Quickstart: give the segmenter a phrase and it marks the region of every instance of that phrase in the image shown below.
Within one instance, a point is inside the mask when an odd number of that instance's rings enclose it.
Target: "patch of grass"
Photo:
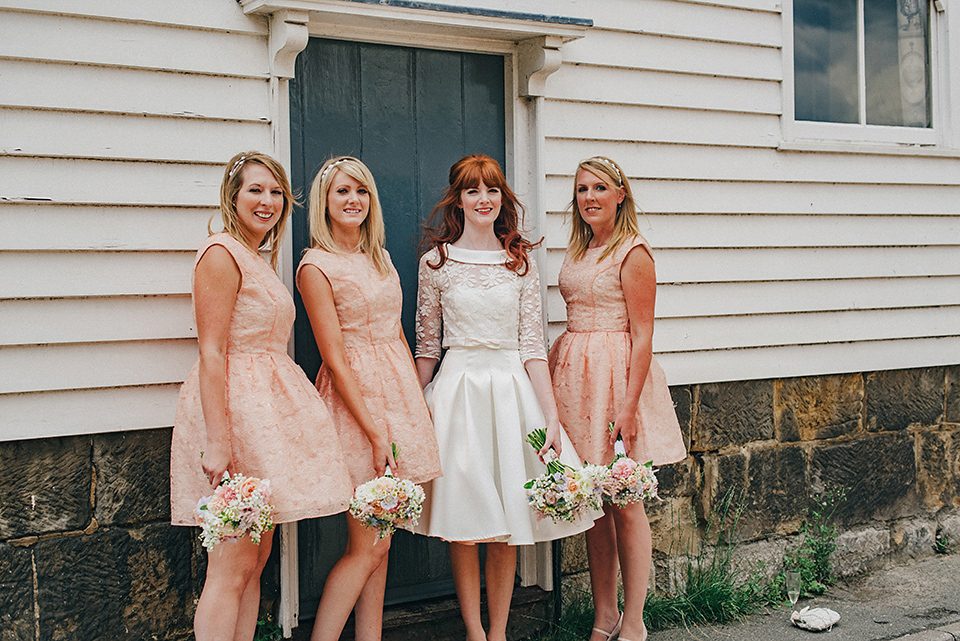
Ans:
[[[551,624],[542,632],[530,637],[528,641],[582,641],[589,638],[593,626],[594,612],[591,595],[589,591],[578,590],[573,596],[569,603],[565,604],[562,611],[560,620],[556,626]]]
[[[845,489],[838,486],[827,485],[822,493],[812,498],[813,506],[804,510],[804,519],[800,529],[800,545],[796,551],[786,554],[784,560],[784,570],[795,570],[800,572],[803,583],[801,596],[814,596],[822,594],[837,581],[829,558],[836,548],[837,528],[832,522],[837,510],[846,497]],[[782,581],[782,573],[777,577]]]
[[[949,537],[941,532],[938,532],[935,537],[934,544],[934,553],[943,555],[950,554],[954,551],[949,538]]]
[[[254,637],[254,641],[280,641],[282,638],[282,628],[273,621],[271,616],[267,615],[258,619]]]

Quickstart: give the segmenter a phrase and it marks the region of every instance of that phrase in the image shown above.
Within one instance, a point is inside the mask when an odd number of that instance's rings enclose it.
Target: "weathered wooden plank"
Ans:
[[[780,115],[781,110],[781,91],[779,81],[754,80],[651,71],[634,71],[589,65],[565,64],[547,80],[547,97],[552,99],[575,100],[596,104],[606,103],[721,110],[749,113]]]
[[[0,156],[0,194],[4,200],[40,201],[71,204],[197,206],[210,206],[219,204],[219,191],[224,169],[221,163],[197,164],[114,161],[59,158]]]
[[[748,10],[702,3],[677,2],[673,0],[606,0],[602,2],[589,3],[592,10],[590,17],[598,27],[685,37],[725,42],[736,42],[767,46],[780,46],[782,39],[781,15],[775,10],[758,11],[752,10],[755,3],[748,3]]]
[[[74,16],[9,11],[4,13],[0,25],[0,57],[31,60],[168,70],[242,76],[266,76],[269,72],[266,34],[248,34],[224,31],[214,31]],[[60,34],[55,38],[49,37],[50,32]]]
[[[666,180],[649,178],[636,172],[633,167],[625,166],[636,199],[641,209],[652,214],[667,213],[705,213],[842,214],[937,215],[956,216],[960,210],[960,186],[931,186],[919,184],[843,184],[827,182],[786,182]],[[560,212],[569,204],[573,191],[573,172],[582,156],[563,155],[548,142],[545,156],[561,155],[557,162],[563,165],[563,174],[548,174],[546,180],[546,207],[548,211]],[[593,145],[589,155],[604,154],[620,161],[610,143],[602,142]],[[829,163],[822,169],[825,179],[829,179]],[[909,160],[901,159],[901,163],[909,166]]]
[[[858,341],[888,340],[906,338],[928,338],[960,335],[960,306],[944,307],[778,314],[672,318],[659,319],[656,325],[655,349],[665,351],[694,351],[787,345],[801,345]]]
[[[0,394],[0,440],[15,440],[107,432],[173,426],[179,387],[178,383],[139,387],[127,387],[85,390],[76,390],[15,394]]]
[[[668,383],[674,385],[768,378],[776,378],[908,368],[955,364],[960,353],[960,338],[954,336],[942,338],[877,341],[779,347],[753,348],[704,352],[679,352],[658,354],[658,359],[666,372]]]
[[[782,152],[774,149],[693,145],[667,145],[651,143],[608,142],[603,146],[626,170],[628,175],[662,179],[690,179],[714,181],[737,181],[817,182],[873,184],[899,184],[960,186],[960,158],[926,157],[905,157],[888,155],[834,154],[827,163],[820,154]],[[549,153],[545,155],[545,170],[549,175],[570,171],[566,158],[572,157],[581,158],[597,153],[595,142],[573,139],[549,139],[546,144],[557,154]]]
[[[798,248],[696,249],[654,249],[658,283],[680,284],[712,282],[800,280],[942,276],[960,276],[960,246],[933,247],[874,248],[867,247],[837,248]],[[548,250],[543,271],[548,285],[556,284],[556,277],[562,264],[564,251],[554,249]]]
[[[606,145],[606,141],[653,142],[775,148],[781,139],[779,116],[775,115],[687,109],[667,109],[655,107],[613,104],[603,106],[575,101],[550,100],[546,102],[543,113],[543,131],[548,140],[569,138],[589,141],[594,145]]]
[[[190,280],[195,252],[12,252],[0,252],[0,271],[19,276],[0,281],[0,300],[12,298],[71,297],[129,295],[183,294],[190,292]]]
[[[269,123],[264,121],[249,122],[95,113],[73,113],[51,110],[0,108],[0,118],[5,124],[0,130],[0,153],[14,155],[36,155],[93,158],[171,160],[190,162],[223,162],[240,150],[253,149],[269,151],[273,145]]]
[[[220,230],[219,207],[189,208],[122,206],[87,206],[21,202],[0,204],[0,227],[8,232],[0,236],[0,250],[175,250],[188,251],[196,249],[207,235],[207,224],[213,216],[213,229]]]
[[[726,214],[641,214],[639,219],[640,231],[652,245],[659,248],[785,247],[898,246],[960,244],[960,216],[873,216]],[[547,217],[547,244],[549,248],[564,249],[568,243],[567,216],[559,213]]]
[[[709,316],[764,314],[780,314],[804,312],[954,306],[960,305],[960,277],[936,277],[840,280],[701,283],[679,285],[661,284],[657,290],[656,315],[658,319]],[[545,299],[549,322],[560,323],[566,320],[565,304],[557,286],[550,286]]]
[[[91,111],[110,113],[146,114],[187,118],[204,118],[228,120],[270,121],[268,79],[247,78],[77,65],[66,65],[18,60],[4,60],[3,65],[3,81],[0,85],[0,106]]]
[[[52,14],[131,21],[265,35],[267,31],[266,20],[260,16],[245,16],[238,4],[217,1],[177,0],[165,0],[161,3],[143,2],[131,2],[127,0],[86,0],[82,3],[65,3],[61,0],[0,0],[0,8]]]
[[[192,339],[106,343],[0,347],[0,391],[11,393],[174,383],[182,382],[197,359],[196,341]]]
[[[655,35],[646,32],[640,33],[594,29],[584,38],[567,43],[561,49],[564,61],[569,63],[671,72],[744,78],[762,80],[782,80],[782,54],[779,47],[767,47]]]
[[[0,335],[0,345],[33,345],[70,343],[195,338],[196,332],[190,296],[183,294],[168,296],[109,297],[6,300],[0,307],[0,325],[5,329]]]

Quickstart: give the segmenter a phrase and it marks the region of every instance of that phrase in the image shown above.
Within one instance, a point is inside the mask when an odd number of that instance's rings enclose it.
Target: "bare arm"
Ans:
[[[558,456],[561,452],[560,425],[557,407],[547,361],[540,359],[530,359],[523,363],[545,418],[546,436],[544,447],[538,452],[542,459],[549,449],[553,448]]]
[[[199,391],[206,433],[206,441],[200,462],[204,473],[213,486],[217,485],[232,462],[230,428],[227,418],[226,395],[226,352],[230,322],[241,282],[241,272],[227,249],[220,245],[213,245],[207,249],[196,265],[194,280],[194,302],[197,325],[199,352]]]
[[[637,410],[641,394],[651,362],[656,290],[656,279],[653,259],[645,247],[637,246],[628,253],[621,267],[621,283],[625,297],[630,326],[632,345],[630,357],[630,371],[627,383],[625,403],[616,417],[614,430],[610,437],[612,444],[618,433],[622,435],[627,454],[634,447],[638,433]]]
[[[373,463],[378,475],[383,475],[387,464],[396,473],[398,468],[391,451],[385,431],[377,427],[365,403],[355,376],[347,358],[341,329],[335,305],[333,290],[325,275],[314,265],[306,264],[298,272],[297,285],[303,300],[317,345],[324,364],[328,368],[334,386],[369,441],[373,450]]]

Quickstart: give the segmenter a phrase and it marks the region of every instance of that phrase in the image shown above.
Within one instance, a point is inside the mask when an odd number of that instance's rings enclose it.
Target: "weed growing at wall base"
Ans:
[[[784,559],[784,570],[795,570],[800,572],[803,583],[801,595],[821,595],[837,580],[830,562],[830,556],[836,550],[837,528],[832,522],[834,515],[845,498],[846,493],[844,488],[828,484],[822,493],[812,498],[812,506],[804,511],[804,519],[800,529],[801,543],[795,552],[787,554]],[[778,579],[782,580],[782,572]]]

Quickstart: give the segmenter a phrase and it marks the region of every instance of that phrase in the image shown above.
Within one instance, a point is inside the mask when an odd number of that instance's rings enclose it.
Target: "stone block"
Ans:
[[[169,495],[169,460],[172,429],[165,429],[134,431],[94,436],[93,442],[93,459],[97,475],[95,516],[100,525],[133,524],[170,519]]]
[[[676,554],[698,549],[699,533],[697,527],[695,510],[688,497],[668,499],[647,510],[651,530],[653,550],[665,555]]]
[[[703,384],[699,386],[690,450],[699,452],[717,450],[729,445],[740,445],[759,440],[773,439],[773,411],[774,383],[771,379],[739,382]]]
[[[0,443],[0,474],[6,481],[0,488],[0,539],[10,539],[50,532],[78,530],[89,524],[91,516],[91,489],[92,479],[90,438],[82,437],[66,437]]]
[[[947,374],[946,379],[947,383],[946,388],[946,408],[945,421],[952,423],[960,423],[960,364],[946,369]]]
[[[662,499],[671,496],[684,496],[689,495],[693,492],[696,476],[695,464],[692,458],[688,458],[677,463],[656,467],[656,474],[658,482],[658,494]],[[651,505],[656,506],[656,502]]]
[[[890,530],[868,527],[840,533],[836,541],[836,548],[831,558],[831,564],[836,574],[841,577],[852,576],[883,567],[887,562],[888,556],[891,550]]]
[[[836,515],[838,522],[847,525],[863,524],[875,519],[888,520],[905,517],[915,513],[920,508],[916,490],[916,469],[913,437],[907,433],[896,432],[866,436],[859,440],[814,448],[811,453],[811,487],[822,488],[828,483],[846,490],[846,498],[838,508]]]
[[[751,451],[748,464],[748,479],[744,501],[744,511],[740,521],[740,528],[745,536],[753,537],[776,531],[784,532],[797,531],[806,501],[804,490],[807,486],[807,465],[804,451],[798,446],[768,447]]]
[[[741,452],[733,452],[728,454],[720,455],[711,454],[703,456],[702,462],[703,468],[704,486],[699,507],[701,508],[700,517],[705,519],[719,502],[732,493],[739,494],[745,491],[747,483],[747,455]]]
[[[693,389],[691,386],[672,386],[670,391],[679,423],[685,446],[689,452],[692,427]]]
[[[583,533],[576,535],[564,538],[561,544],[561,571],[563,575],[587,571],[588,565],[586,539]]]
[[[956,469],[950,456],[952,440],[949,434],[932,429],[916,433],[917,455],[917,488],[921,499],[927,508],[936,509],[950,504],[954,495],[957,479],[952,471]]]
[[[860,374],[841,375],[785,379],[779,382],[775,416],[777,424],[777,438],[780,442],[805,441],[834,438],[855,433],[860,426],[863,404],[863,380]]]
[[[937,530],[937,525],[934,520],[919,518],[896,521],[891,527],[890,536],[892,547],[891,551],[894,560],[898,562],[904,562],[915,559],[928,557],[934,554],[935,537]]]
[[[949,545],[955,548],[960,545],[960,514],[952,513],[942,514],[938,517],[938,534],[946,538]]]
[[[882,371],[867,375],[865,385],[867,421],[869,431],[873,432],[902,430],[915,425],[927,426],[936,424],[940,420],[943,413],[945,392],[945,369],[941,367]]]
[[[31,551],[27,548],[16,547],[0,543],[0,641],[19,641],[34,638],[33,578],[32,574]]]
[[[191,529],[158,524],[134,530],[111,529],[86,536],[61,537],[40,542],[34,548],[37,575],[40,637],[42,641],[68,639],[109,639],[119,641],[176,638],[191,630],[195,596],[190,589]]]
[[[796,543],[789,539],[775,538],[743,543],[734,548],[731,556],[732,566],[735,571],[744,581],[753,575],[758,575],[764,582],[772,579],[782,570],[784,556],[788,550],[796,547]]]

